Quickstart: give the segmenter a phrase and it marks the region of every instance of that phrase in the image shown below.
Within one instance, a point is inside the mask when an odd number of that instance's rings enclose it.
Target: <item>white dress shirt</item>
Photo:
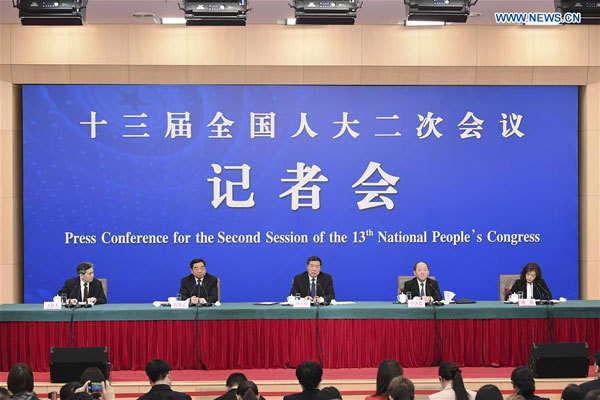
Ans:
[[[84,297],[84,291],[85,285],[88,285],[88,298],[89,296],[89,284],[84,281],[80,279],[80,289],[81,301],[83,301]]]
[[[533,293],[533,283],[529,283],[528,281],[527,286],[527,290],[526,299],[532,299],[534,298]]]

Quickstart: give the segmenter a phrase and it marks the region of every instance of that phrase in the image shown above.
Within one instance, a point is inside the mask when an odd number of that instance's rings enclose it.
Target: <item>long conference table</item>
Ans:
[[[51,347],[108,347],[110,360],[114,370],[143,370],[147,361],[157,357],[167,360],[173,369],[241,369],[294,367],[306,359],[322,361],[325,368],[352,368],[375,367],[384,359],[397,359],[404,367],[422,367],[435,365],[441,361],[452,361],[463,366],[517,366],[526,364],[532,343],[565,342],[587,342],[592,354],[600,347],[600,301],[570,301],[550,306],[522,307],[501,302],[481,301],[474,304],[452,304],[441,307],[413,308],[389,302],[369,302],[304,309],[280,305],[260,305],[248,303],[225,303],[220,306],[184,309],[173,309],[145,304],[117,304],[97,305],[90,309],[43,310],[42,304],[18,304],[0,305],[0,371],[7,371],[16,362],[26,362],[35,371],[49,371],[49,351]]]

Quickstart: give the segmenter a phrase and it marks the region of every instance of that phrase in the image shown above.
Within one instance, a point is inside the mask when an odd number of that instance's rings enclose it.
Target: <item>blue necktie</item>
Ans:
[[[316,287],[315,278],[311,278],[311,289],[310,287],[311,297],[313,297],[314,298],[316,294]]]
[[[421,287],[420,294],[421,297],[424,297],[425,295],[424,287],[424,283],[420,283]]]

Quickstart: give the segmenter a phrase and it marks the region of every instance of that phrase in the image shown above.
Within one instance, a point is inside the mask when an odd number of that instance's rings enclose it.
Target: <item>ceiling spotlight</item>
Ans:
[[[357,14],[358,8],[362,7],[362,1],[358,0],[321,1],[317,0],[294,0],[294,2],[289,4],[295,11],[295,23],[300,24],[342,24],[349,25],[354,24]]]
[[[13,6],[19,9],[19,15],[22,25],[82,25],[85,23],[87,0],[12,0]]]
[[[600,24],[600,0],[555,0],[555,11],[560,12],[564,21],[568,23],[597,24]]]
[[[452,22],[465,23],[470,14],[470,7],[476,4],[478,0],[404,0],[406,9],[407,21],[431,21]]]
[[[246,15],[249,10],[247,0],[223,0],[219,1],[201,0],[183,0],[183,4],[179,5],[180,9],[184,11],[186,25],[209,25],[213,26],[223,25],[246,26]]]

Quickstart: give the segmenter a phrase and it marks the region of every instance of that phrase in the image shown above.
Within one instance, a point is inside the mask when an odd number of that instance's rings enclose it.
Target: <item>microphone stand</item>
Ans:
[[[315,324],[315,336],[317,348],[317,353],[321,366],[323,366],[323,353],[320,339],[319,326],[319,312],[321,305],[318,299],[313,299],[316,307]],[[323,294],[323,298],[325,301],[325,292],[317,280],[317,288],[320,289]]]
[[[207,369],[203,361],[203,357],[201,345],[202,345],[199,329],[199,312],[202,305],[201,303],[197,303],[193,305],[196,306],[195,319],[194,317],[195,340],[195,347],[194,347],[201,369]],[[198,282],[194,289],[195,291],[198,286],[202,286],[206,294],[208,299],[208,295],[206,289],[202,283]],[[200,295],[200,291],[198,287],[197,294]]]
[[[209,303],[208,301],[209,295],[204,285],[202,284],[199,285],[203,288],[206,298],[206,303],[200,305],[203,306],[208,307],[213,305],[213,303]]]
[[[534,287],[537,286],[539,294],[544,295],[547,299],[540,299],[540,304],[544,304],[546,307],[546,313],[547,325],[548,335],[550,338],[551,343],[554,343],[553,326],[553,314],[552,310],[550,306],[554,304],[550,300],[548,291],[544,289],[540,283],[533,281]]]
[[[443,357],[443,341],[440,334],[438,329],[437,316],[437,310],[436,303],[443,305],[443,303],[438,303],[432,296],[432,300],[430,303],[433,311],[434,329],[434,361],[440,365]],[[436,291],[440,298],[442,297],[438,290],[434,287],[431,283],[429,286],[434,291]],[[440,351],[438,352],[439,357],[436,357],[435,353],[436,348],[439,342]]]

